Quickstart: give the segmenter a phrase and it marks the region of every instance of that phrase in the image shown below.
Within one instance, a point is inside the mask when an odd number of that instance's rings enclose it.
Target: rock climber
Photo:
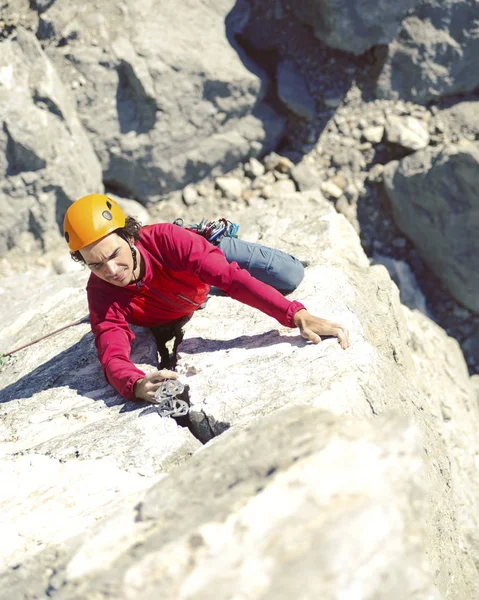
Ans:
[[[283,325],[291,328],[298,327],[303,337],[316,344],[321,341],[321,336],[336,336],[343,350],[349,346],[349,334],[345,326],[311,315],[299,301],[290,301],[282,295],[295,289],[304,276],[304,267],[297,259],[286,253],[224,235],[217,246],[201,235],[175,224],[163,223],[143,226],[131,216],[127,217],[114,200],[102,194],[90,194],[79,199],[68,208],[64,220],[64,233],[72,258],[85,264],[91,271],[87,287],[90,321],[101,366],[107,381],[126,399],[155,402],[155,392],[164,380],[179,377],[173,370],[161,368],[169,363],[160,363],[160,369],[146,374],[130,362],[130,344],[135,337],[128,324],[150,328],[158,341],[163,330],[171,325],[177,334],[195,311],[203,306],[212,285],[226,295],[270,315]]]

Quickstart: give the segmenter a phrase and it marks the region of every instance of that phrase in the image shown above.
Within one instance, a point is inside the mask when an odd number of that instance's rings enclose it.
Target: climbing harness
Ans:
[[[185,224],[183,218],[178,218],[172,223],[200,235],[214,245],[218,245],[223,237],[232,237],[236,238],[239,229],[239,225],[227,220],[224,218],[220,218],[209,222],[205,217],[199,224]]]
[[[185,386],[177,380],[173,380],[169,379],[162,382],[155,394],[155,399],[157,403],[157,408],[158,414],[162,417],[178,417],[187,416],[189,409],[189,405],[187,401],[181,398],[185,390]]]

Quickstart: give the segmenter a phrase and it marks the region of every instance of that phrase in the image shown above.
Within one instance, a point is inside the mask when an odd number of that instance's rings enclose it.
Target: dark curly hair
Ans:
[[[124,238],[127,237],[132,238],[135,242],[139,240],[140,236],[139,232],[142,227],[141,223],[131,216],[127,216],[126,219],[125,226],[121,228],[116,229],[111,233],[116,233]],[[74,261],[84,263],[85,265],[85,260],[81,254],[80,249],[74,252],[70,252],[71,257]]]

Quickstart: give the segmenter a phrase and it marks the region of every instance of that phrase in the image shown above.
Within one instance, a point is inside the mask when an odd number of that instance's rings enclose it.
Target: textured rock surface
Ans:
[[[76,113],[74,102],[63,85],[54,67],[42,50],[34,35],[20,28],[15,39],[1,41],[0,64],[0,166],[2,177],[0,185],[0,209],[2,213],[2,221],[0,227],[0,256],[17,242],[20,233],[30,231],[44,248],[49,249],[57,245],[60,237],[58,224],[70,202],[92,190],[103,190],[100,165]]]
[[[428,265],[444,283],[452,295],[473,311],[479,312],[479,276],[476,260],[479,250],[477,231],[479,224],[479,205],[476,191],[479,184],[479,143],[464,141],[443,149],[427,149],[387,165],[384,171],[384,179],[386,190],[391,201],[395,219],[399,227],[414,243]]]
[[[258,421],[246,430],[228,433],[194,457],[184,469],[153,488],[139,507],[138,520],[130,534],[130,547],[104,547],[104,541],[115,526],[115,521],[107,522],[101,531],[80,547],[67,566],[66,573],[71,582],[57,594],[59,598],[85,598],[100,587],[107,587],[116,598],[155,598],[210,598],[213,586],[215,598],[223,600],[236,596],[255,598],[330,598],[351,594],[361,585],[363,598],[400,598],[417,596],[437,598],[422,550],[426,534],[423,526],[415,527],[426,504],[419,434],[406,420],[392,419],[373,423],[349,417],[341,419],[311,407],[290,408]],[[116,560],[107,572],[98,573],[92,586],[85,576],[99,568],[92,558],[98,553],[109,549]],[[379,554],[383,557],[381,561],[370,560]],[[148,536],[143,532],[145,524],[149,525]],[[344,560],[351,567],[344,573]]]
[[[387,44],[395,37],[400,26],[401,21],[411,9],[417,5],[418,0],[402,0],[395,2],[387,0],[296,0],[293,5],[293,11],[298,18],[314,28],[316,36],[331,47],[351,52],[358,55],[362,54],[376,44]]]
[[[425,317],[400,306],[398,291],[382,266],[371,267],[351,226],[318,193],[293,194],[268,201],[269,216],[261,205],[241,221],[248,238],[281,247],[311,263],[296,294],[313,313],[345,323],[351,330],[351,347],[343,352],[333,338],[315,347],[261,313],[226,298],[214,297],[188,324],[178,371],[190,387],[192,427],[203,441],[231,428],[185,463],[184,458],[200,444],[187,430],[161,420],[151,409],[121,403],[102,378],[87,325],[72,328],[17,355],[2,368],[2,466],[7,481],[23,480],[32,502],[16,506],[14,489],[2,486],[0,498],[10,518],[7,547],[1,550],[12,567],[1,574],[2,591],[32,599],[46,594],[59,598],[101,597],[105,589],[112,597],[208,598],[214,586],[218,598],[229,598],[236,589],[252,597],[293,598],[295,589],[305,590],[308,598],[333,597],[338,589],[351,594],[360,573],[365,598],[404,598],[404,588],[410,597],[464,600],[478,595],[477,468],[479,418],[476,397],[457,343]],[[19,343],[65,321],[85,313],[79,273],[50,277],[28,275],[43,303],[32,295],[32,312],[22,320],[21,314],[4,317],[0,337]],[[138,330],[132,356],[138,365],[155,366],[152,336]],[[67,501],[62,485],[88,472],[100,475]],[[20,297],[19,280],[1,280],[6,299]],[[57,530],[56,511],[60,522],[71,523],[62,536]],[[402,415],[375,422],[381,413]],[[156,486],[150,487],[166,470],[171,473]],[[98,524],[92,527],[92,514],[98,514]],[[145,497],[137,511],[131,507]]]
[[[479,17],[479,5],[476,1],[462,0],[428,0],[419,4],[413,15],[406,18],[395,40],[390,43],[388,57],[378,80],[377,95],[383,98],[400,98],[418,103],[423,103],[443,97],[473,90],[479,85],[479,72],[477,66],[477,58],[479,51],[479,38],[477,34],[477,21]]]
[[[5,308],[0,314],[0,598],[222,598],[334,598],[460,600],[479,597],[478,474],[478,376],[470,379],[458,345],[429,319],[400,305],[398,291],[382,266],[371,267],[350,225],[332,210],[319,188],[355,228],[368,251],[408,260],[428,294],[428,306],[451,318],[439,321],[461,341],[471,369],[479,370],[479,317],[451,299],[433,277],[434,293],[415,247],[395,227],[379,186],[387,162],[429,143],[429,148],[387,168],[419,184],[406,192],[415,201],[430,193],[435,227],[463,245],[450,245],[455,275],[478,282],[460,269],[478,253],[475,241],[477,159],[457,140],[478,138],[475,96],[444,111],[454,100],[427,107],[395,98],[436,100],[477,77],[476,3],[454,0],[425,2],[404,21],[403,34],[393,42],[378,84],[382,99],[373,98],[381,49],[353,56],[378,41],[389,42],[406,11],[406,2],[308,2],[207,0],[175,6],[165,1],[73,4],[48,0],[16,0],[0,6],[0,136],[5,240],[18,246],[0,259],[0,294]],[[68,202],[87,191],[102,191],[102,176],[129,212],[147,223],[145,207],[123,197],[155,201],[170,189],[184,187],[149,209],[160,219],[194,222],[223,215],[241,224],[240,236],[289,250],[309,265],[297,296],[315,313],[350,326],[352,346],[344,353],[333,338],[313,346],[267,317],[225,298],[213,297],[188,325],[178,368],[193,401],[190,429],[160,419],[152,406],[124,403],[103,380],[87,323],[76,325],[6,359],[1,353],[85,315],[84,272],[65,252],[57,254],[58,227]],[[265,68],[272,74],[267,98],[280,97],[304,116],[289,112],[282,144],[259,162],[253,158],[283,127],[277,116],[261,118]],[[132,358],[147,371],[157,365],[151,334],[136,328]],[[293,11],[320,18],[320,36],[347,46],[348,52],[334,51],[314,37],[312,28],[293,18]],[[393,262],[400,288],[411,278],[405,263]],[[96,158],[74,110],[78,110],[102,164]],[[35,241],[29,229],[50,252],[34,257]],[[217,178],[232,165],[225,185]]]
[[[82,533],[99,519],[122,506],[134,505],[142,491],[158,480],[162,473],[181,462],[201,444],[186,429],[180,428],[172,421],[163,420],[142,405],[125,404],[105,382],[96,355],[88,324],[80,324],[41,342],[15,356],[0,373],[0,439],[0,454],[2,461],[0,504],[8,519],[2,526],[1,552],[3,561],[11,566],[27,560],[47,547],[65,548],[69,539]],[[0,321],[1,351],[6,351],[37,338],[86,314],[87,310],[84,289],[86,273],[82,271],[60,276],[43,269],[0,280],[2,295],[11,302],[11,310],[2,314]],[[154,363],[152,347],[142,343],[145,333],[139,332],[136,361]]]
[[[230,0],[187,1],[179,12],[176,5],[163,0],[150,0],[139,3],[130,1],[117,5],[106,3],[94,8],[92,0],[81,5],[54,3],[41,14],[47,52],[58,66],[65,82],[75,87],[78,110],[102,164],[104,181],[113,189],[143,202],[160,199],[168,190],[181,188],[189,182],[203,177],[215,169],[220,172],[233,168],[238,161],[274,145],[282,131],[282,120],[269,109],[261,105],[263,86],[259,78],[245,68],[226,36],[224,20],[235,4]]]

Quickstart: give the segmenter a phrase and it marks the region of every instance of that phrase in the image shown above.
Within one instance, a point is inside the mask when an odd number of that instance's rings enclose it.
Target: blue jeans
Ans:
[[[228,262],[237,262],[240,267],[247,270],[253,277],[273,287],[283,293],[292,292],[300,283],[304,276],[304,268],[301,262],[291,255],[279,250],[274,249],[258,244],[244,241],[236,238],[224,237],[220,242],[218,247],[224,254]]]

